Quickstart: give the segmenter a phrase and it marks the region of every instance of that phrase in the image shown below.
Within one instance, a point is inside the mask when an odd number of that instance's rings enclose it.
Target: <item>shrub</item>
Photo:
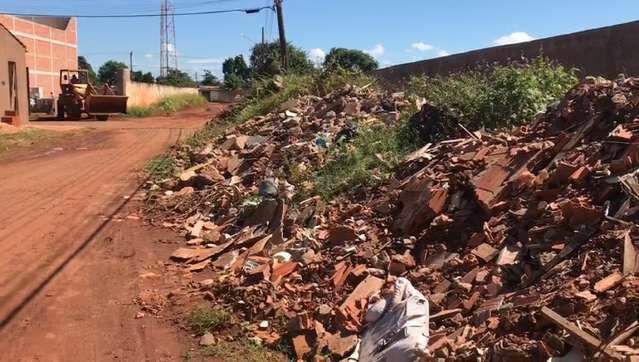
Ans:
[[[172,157],[165,155],[154,158],[149,162],[146,167],[146,172],[149,177],[153,180],[161,180],[172,176],[175,170],[176,165],[175,161]]]
[[[395,168],[408,152],[415,150],[416,146],[407,135],[402,124],[389,126],[382,124],[359,127],[356,136],[348,142],[339,145],[329,152],[326,163],[318,170],[314,178],[315,191],[325,199],[329,200],[341,193],[352,191],[356,191],[362,187],[375,185],[384,181],[393,173]]]
[[[372,74],[379,66],[378,62],[370,55],[360,50],[340,48],[332,48],[326,57],[324,63],[325,69],[329,69],[340,68],[352,71],[360,71],[367,74]]]
[[[561,96],[577,83],[577,78],[574,70],[570,70],[545,58],[541,57],[521,63],[511,63],[507,65],[499,65],[483,66],[462,72],[452,74],[446,77],[414,77],[408,85],[408,94],[424,98],[435,107],[439,108],[445,113],[457,114],[460,123],[472,130],[484,127],[491,129],[514,126],[528,123],[539,112],[544,110],[546,106]]]
[[[220,309],[212,309],[204,307],[198,307],[191,312],[189,319],[189,325],[193,331],[199,334],[203,334],[208,331],[221,329],[230,325],[232,319],[232,315],[228,311]]]

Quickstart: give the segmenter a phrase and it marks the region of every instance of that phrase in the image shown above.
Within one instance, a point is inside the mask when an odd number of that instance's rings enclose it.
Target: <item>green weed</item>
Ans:
[[[55,132],[34,128],[25,128],[15,133],[7,134],[0,134],[0,154],[8,151],[13,148],[18,147],[26,146],[47,140],[55,136]]]
[[[165,155],[154,158],[147,165],[145,170],[148,176],[153,180],[160,180],[168,178],[172,176],[175,171],[175,161],[173,158]]]
[[[407,88],[407,93],[412,96],[421,97],[442,110],[443,116],[435,122],[459,122],[471,130],[476,130],[482,127],[493,129],[516,126],[530,122],[534,116],[564,94],[577,83],[577,78],[574,70],[570,70],[545,58],[541,57],[521,63],[513,63],[506,65],[488,65],[453,74],[446,77],[431,77],[421,76],[413,78]],[[452,127],[443,123],[442,127],[429,127],[443,130],[458,129],[456,124]],[[432,135],[423,135],[429,142]],[[440,138],[445,138],[449,134],[442,134]]]
[[[267,347],[262,346],[246,340],[244,341],[239,341],[219,343],[205,348],[203,349],[202,354],[206,356],[211,357],[225,361],[252,362],[275,361],[280,361],[284,362],[289,360],[286,355],[281,352],[272,350]]]
[[[222,309],[214,309],[203,307],[196,307],[191,313],[188,321],[191,328],[195,333],[202,334],[208,331],[221,329],[230,325],[233,316],[227,311]]]
[[[315,191],[325,199],[329,200],[341,193],[356,191],[362,187],[375,185],[383,182],[388,178],[405,155],[416,149],[416,144],[406,136],[402,126],[388,126],[379,124],[374,126],[360,127],[356,136],[349,142],[335,148],[329,152],[326,163],[317,171],[313,180],[315,185]]]

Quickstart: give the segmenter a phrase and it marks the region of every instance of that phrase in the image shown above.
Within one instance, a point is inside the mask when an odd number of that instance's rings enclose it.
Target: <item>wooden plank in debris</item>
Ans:
[[[549,308],[547,307],[542,307],[541,313],[544,317],[556,324],[560,327],[565,330],[583,344],[588,347],[592,350],[596,350],[600,348],[602,344],[602,342],[594,336],[582,330],[576,325],[563,317]]]
[[[456,309],[445,310],[430,316],[430,320],[431,322],[451,317],[463,311],[463,309],[459,308],[454,308]]]
[[[616,286],[622,282],[624,277],[621,273],[615,272],[611,274],[595,283],[594,288],[597,292],[602,293]]]
[[[629,231],[624,234],[623,269],[623,276],[634,274],[636,271],[637,254],[631,238]]]
[[[544,317],[551,321],[563,329],[567,331],[576,342],[583,345],[592,351],[597,351],[603,347],[603,342],[594,336],[582,330],[575,324],[571,322],[549,308],[547,307],[542,307],[541,313]],[[609,350],[605,350],[603,351],[607,356],[616,360],[622,360],[621,356],[616,352]]]
[[[639,329],[639,321],[635,321],[630,325],[623,331],[621,332],[611,340],[608,344],[610,346],[615,345],[619,345],[624,342],[636,333]]]

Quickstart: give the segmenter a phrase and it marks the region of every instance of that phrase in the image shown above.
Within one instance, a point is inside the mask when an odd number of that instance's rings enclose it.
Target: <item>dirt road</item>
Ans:
[[[139,173],[148,160],[159,154],[169,146],[199,128],[221,109],[219,105],[204,111],[185,113],[176,116],[104,122],[46,123],[43,127],[56,128],[92,127],[91,135],[64,147],[0,161],[0,339],[1,361],[83,361],[104,360],[135,361],[179,360],[180,347],[174,331],[163,323],[149,316],[135,320],[137,308],[131,301],[142,289],[162,282],[152,275],[162,249],[155,250],[152,243],[162,237],[157,230],[144,230],[136,217],[127,217],[131,211],[127,202],[135,193],[140,181]]]

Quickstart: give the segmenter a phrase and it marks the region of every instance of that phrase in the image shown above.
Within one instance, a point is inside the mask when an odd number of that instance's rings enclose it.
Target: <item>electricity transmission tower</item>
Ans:
[[[171,70],[178,70],[178,60],[176,46],[175,15],[174,17],[175,10],[170,0],[161,0],[161,12],[160,37],[161,43],[160,58],[160,75],[165,77],[169,74]]]

